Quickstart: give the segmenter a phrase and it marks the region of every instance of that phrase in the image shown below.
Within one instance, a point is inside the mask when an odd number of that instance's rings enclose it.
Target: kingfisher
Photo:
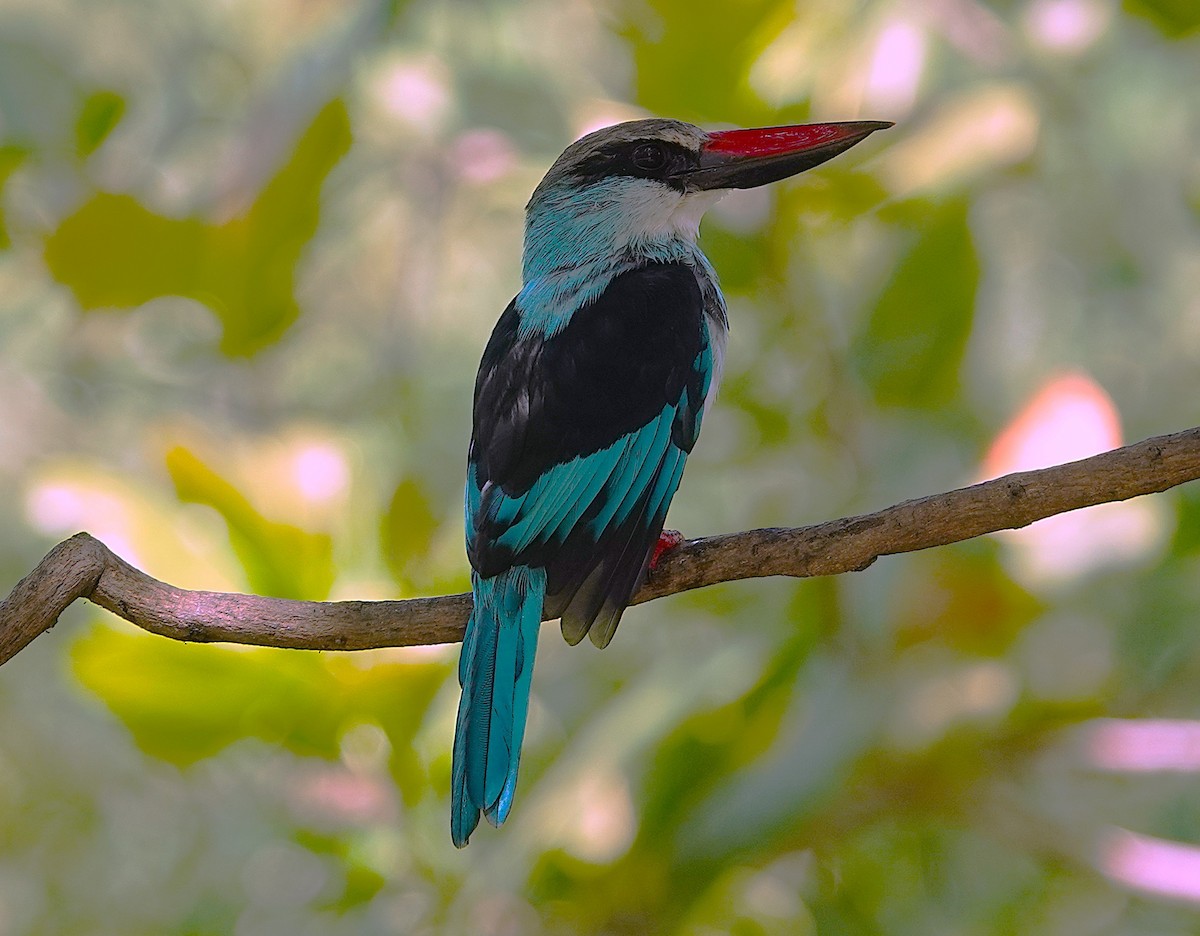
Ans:
[[[504,822],[513,803],[540,623],[559,618],[564,639],[574,646],[587,635],[598,648],[607,646],[657,552],[668,509],[719,383],[728,327],[726,307],[714,269],[697,244],[702,214],[728,191],[772,183],[824,163],[891,123],[878,120],[708,131],[681,121],[651,117],[591,132],[566,148],[536,188],[526,208],[521,289],[501,316],[484,350],[476,381],[465,498],[465,527],[474,601],[459,660],[460,699],[452,759],[452,841],[463,848],[483,815],[496,827]]]

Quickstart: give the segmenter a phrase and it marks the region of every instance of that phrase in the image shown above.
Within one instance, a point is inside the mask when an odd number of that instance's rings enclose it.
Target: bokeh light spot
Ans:
[[[1200,903],[1200,847],[1172,842],[1120,829],[1112,829],[1100,847],[1099,868],[1108,876],[1119,883],[1154,894]]]
[[[1051,378],[995,439],[984,460],[982,479],[1066,463],[1121,446],[1120,417],[1113,401],[1098,383],[1083,373],[1070,373]],[[1130,561],[1149,553],[1162,540],[1164,523],[1157,506],[1141,500],[1108,504],[1054,516],[1022,529],[1001,534],[1015,549],[1019,575],[1029,580],[1057,581],[1071,578],[1105,565]]]
[[[908,113],[914,105],[925,61],[926,49],[924,32],[915,25],[903,19],[895,19],[883,29],[877,42],[866,85],[865,101],[867,108],[895,118]]]
[[[349,486],[350,478],[350,469],[345,457],[337,447],[327,442],[314,442],[303,445],[294,455],[292,465],[293,475],[298,490],[303,497],[311,502],[327,502],[345,493]]]

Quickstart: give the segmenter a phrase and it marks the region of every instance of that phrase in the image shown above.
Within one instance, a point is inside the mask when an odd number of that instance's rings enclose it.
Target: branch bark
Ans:
[[[634,604],[722,582],[775,575],[806,577],[861,571],[883,556],[945,545],[1004,529],[1015,529],[1058,513],[1162,491],[1200,477],[1200,427],[1159,437],[1068,464],[1013,474],[972,486],[901,503],[877,512],[804,527],[761,529],[686,541],[666,556],[633,600]],[[471,604],[470,594],[388,601],[312,602],[180,589],[157,580],[126,563],[88,533],[79,533],[55,546],[0,604],[0,664],[8,660],[56,622],[62,611],[82,597],[153,633],[183,641],[226,642],[303,649],[347,650],[461,641]]]

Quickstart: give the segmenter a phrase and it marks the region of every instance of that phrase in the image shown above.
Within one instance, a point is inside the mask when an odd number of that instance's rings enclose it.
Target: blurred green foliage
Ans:
[[[24,148],[16,145],[5,145],[0,148],[0,192],[2,190],[9,177],[18,169],[28,154]],[[0,203],[0,250],[8,249],[11,245],[11,240],[6,227],[4,209]]]
[[[76,126],[76,155],[81,158],[89,157],[113,130],[124,114],[125,102],[121,96],[112,91],[96,91],[89,95],[84,102]]]
[[[1168,36],[1179,38],[1200,29],[1200,8],[1188,0],[1127,0],[1126,7],[1132,13],[1145,17],[1151,21]]]
[[[381,521],[381,547],[393,578],[409,591],[418,588],[420,582],[429,578],[418,574],[418,570],[428,565],[427,557],[442,520],[434,511],[427,495],[418,478],[406,478],[397,485]]]
[[[335,577],[331,538],[326,534],[308,532],[296,526],[267,519],[231,484],[184,447],[176,447],[166,452],[165,461],[181,502],[201,504],[213,508],[228,524],[230,545],[244,569],[253,592],[273,597],[318,600],[326,599]]]
[[[54,541],[84,527],[151,574],[186,587],[322,600],[425,594],[466,588],[461,499],[474,367],[493,321],[518,286],[522,206],[550,160],[583,128],[652,111],[719,126],[885,117],[898,126],[810,175],[725,200],[705,220],[702,240],[724,281],[733,327],[722,391],[671,514],[687,535],[828,520],[968,483],[1011,456],[1025,403],[1068,371],[1111,397],[1128,440],[1196,424],[1200,70],[1195,4],[1158,0],[903,4],[544,0],[348,5],[266,0],[224,5],[20,0],[0,11],[0,582],[15,582]],[[542,639],[518,797],[509,823],[455,852],[448,837],[449,752],[457,693],[456,648],[318,654],[172,643],[80,606],[0,673],[0,934],[656,933],[1127,936],[1200,932],[1200,903],[1157,895],[1119,859],[1120,830],[1200,846],[1200,793],[1193,773],[1113,770],[1097,740],[1106,726],[1200,719],[1200,496],[1187,488],[1013,536],[882,560],[865,573],[828,580],[741,582],[636,607],[603,655],[567,648],[548,627]],[[1042,452],[1106,415],[1102,405],[1043,428]]]
[[[222,324],[221,350],[227,354],[250,354],[279,339],[299,314],[293,283],[298,257],[317,229],[319,191],[324,178],[350,145],[350,128],[344,107],[336,100],[323,108],[297,144],[294,155],[267,184],[245,215],[217,225],[195,218],[173,219],[148,210],[131,196],[99,193],[66,218],[46,240],[45,261],[54,278],[71,288],[81,309],[134,308],[162,295],[189,296],[210,306]],[[80,156],[86,156],[117,120],[119,109],[113,100],[92,96],[87,100],[79,122]]]
[[[391,745],[390,771],[406,801],[417,802],[429,782],[411,747],[418,725],[446,674],[441,664],[395,663],[363,668],[336,656],[329,661],[315,654],[284,653],[261,649],[250,651],[169,643],[131,632],[98,629],[72,645],[72,664],[81,683],[102,697],[128,726],[139,746],[147,753],[183,767],[214,754],[241,738],[251,737],[282,745],[299,755],[336,759],[346,729],[364,711],[379,719]]]
[[[940,207],[926,219],[918,241],[909,254],[897,262],[890,281],[875,303],[865,328],[857,337],[855,352],[862,377],[881,405],[932,408],[947,406],[956,396],[963,356],[972,328],[979,269],[963,204]]]
[[[794,17],[793,5],[779,0],[752,0],[723,7],[719,15],[703,15],[696,7],[670,0],[651,0],[643,4],[628,4],[624,11],[627,18],[623,33],[630,42],[638,102],[651,111],[697,122],[736,123],[749,126],[799,122],[803,114],[771,110],[751,88],[747,66]]]

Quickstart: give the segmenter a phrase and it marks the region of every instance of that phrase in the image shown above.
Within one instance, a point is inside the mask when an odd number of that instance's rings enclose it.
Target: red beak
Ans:
[[[711,132],[701,149],[699,168],[685,174],[681,180],[692,190],[754,187],[780,180],[816,166],[847,150],[875,131],[891,127],[893,123],[884,121],[858,121]]]

